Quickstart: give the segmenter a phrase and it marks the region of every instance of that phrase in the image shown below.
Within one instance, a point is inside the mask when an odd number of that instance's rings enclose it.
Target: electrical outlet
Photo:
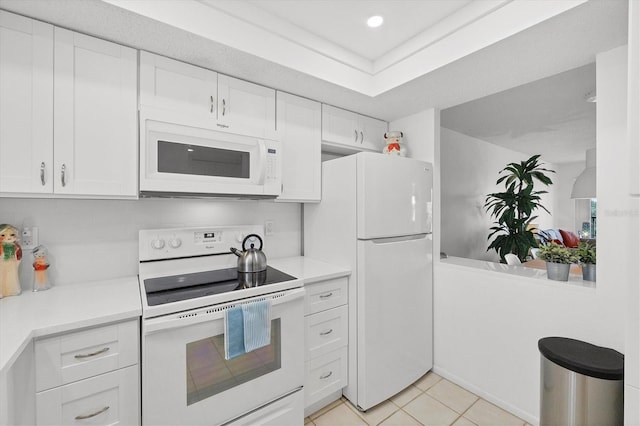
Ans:
[[[274,233],[274,228],[275,224],[274,221],[270,220],[266,221],[265,222],[265,235],[268,236],[273,235]]]
[[[38,244],[38,227],[25,227],[22,229],[21,242],[21,247],[24,249],[31,249],[35,248]]]

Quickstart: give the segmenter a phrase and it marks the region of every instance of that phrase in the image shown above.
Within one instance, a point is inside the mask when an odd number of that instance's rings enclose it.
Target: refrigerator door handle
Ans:
[[[384,244],[400,242],[407,241],[418,240],[426,238],[429,234],[425,233],[423,234],[419,234],[403,236],[393,237],[378,238],[367,240],[362,241],[370,241],[376,244]]]

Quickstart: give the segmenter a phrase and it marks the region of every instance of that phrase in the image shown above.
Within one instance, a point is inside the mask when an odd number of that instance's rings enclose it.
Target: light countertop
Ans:
[[[302,256],[292,257],[276,259],[268,259],[267,264],[297,278],[303,279],[305,284],[351,275],[351,269],[330,264],[310,258]]]
[[[0,299],[0,372],[5,372],[14,362],[31,339],[43,336],[139,317],[141,313],[141,303],[137,276],[96,282],[55,286],[48,290],[39,292],[24,291],[21,295]]]
[[[551,285],[564,285],[568,284],[573,285],[577,288],[595,289],[596,283],[583,280],[581,275],[570,274],[568,282],[554,281],[547,278],[546,270],[528,267],[524,265],[511,265],[494,262],[463,258],[450,256],[450,257],[437,261],[436,266],[442,265],[448,267],[458,267],[473,268],[486,273],[495,273],[495,272],[536,280],[540,283]]]
[[[137,276],[79,284],[55,286],[48,290],[36,293],[25,291],[20,295],[0,299],[0,372],[5,372],[14,362],[31,339],[35,338],[139,317],[142,310]],[[319,281],[350,275],[350,269],[337,266],[301,256],[267,260],[268,264],[288,274],[304,280],[307,284]]]

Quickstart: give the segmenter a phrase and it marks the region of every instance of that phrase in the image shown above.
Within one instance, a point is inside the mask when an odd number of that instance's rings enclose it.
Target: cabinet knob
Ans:
[[[363,141],[363,133],[364,132],[360,131],[360,142],[362,145]]]
[[[213,113],[214,111],[215,101],[213,96],[211,94],[210,99],[210,113]]]
[[[355,137],[354,142],[356,142],[357,144],[358,136],[358,131],[356,130],[354,130],[354,133]]]
[[[224,98],[222,101],[222,115],[225,116],[226,112],[226,102]]]

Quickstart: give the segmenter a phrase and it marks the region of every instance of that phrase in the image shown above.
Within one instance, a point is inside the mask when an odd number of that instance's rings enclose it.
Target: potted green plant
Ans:
[[[575,250],[578,260],[582,267],[583,280],[588,281],[596,281],[596,247],[586,242],[581,242]]]
[[[546,265],[548,279],[559,281],[568,281],[570,267],[572,263],[577,263],[578,259],[577,255],[571,250],[565,247],[561,246],[554,242],[551,242],[545,245],[542,245],[537,253],[537,257],[545,261]]]
[[[547,186],[552,184],[551,180],[545,173],[556,173],[543,167],[539,160],[540,155],[534,155],[527,160],[519,163],[510,163],[499,172],[500,177],[496,182],[497,186],[504,182],[505,191],[487,194],[484,207],[494,220],[494,226],[490,228],[488,239],[495,237],[486,250],[495,249],[503,263],[505,254],[512,253],[517,255],[521,262],[525,262],[530,249],[538,246],[532,230],[527,227],[537,218],[534,214],[538,207],[550,213],[540,202],[540,195],[548,191],[534,191],[534,183],[537,181]]]

